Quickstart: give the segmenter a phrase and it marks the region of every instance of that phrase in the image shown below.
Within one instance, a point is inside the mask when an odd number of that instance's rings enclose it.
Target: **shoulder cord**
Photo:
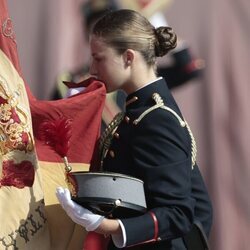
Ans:
[[[149,113],[158,108],[161,108],[168,111],[174,115],[178,120],[180,124],[181,127],[186,127],[188,132],[191,139],[191,150],[192,168],[192,170],[196,162],[197,154],[197,148],[195,139],[191,130],[186,120],[182,120],[182,118],[172,109],[164,105],[163,99],[161,97],[158,93],[154,93],[152,96],[153,100],[157,103],[156,104],[143,112],[138,118],[133,121],[133,124],[136,125]]]
[[[105,158],[109,148],[110,147],[113,136],[119,124],[120,124],[124,117],[124,112],[119,112],[113,119],[109,124],[102,134],[100,140],[99,148],[100,154],[101,164],[103,163],[103,159]]]

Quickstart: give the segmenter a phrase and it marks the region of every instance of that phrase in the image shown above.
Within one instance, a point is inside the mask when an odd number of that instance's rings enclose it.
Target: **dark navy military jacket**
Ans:
[[[209,233],[212,220],[212,206],[199,170],[197,165],[192,167],[191,152],[192,151],[190,134],[186,127],[181,127],[179,117],[183,120],[181,113],[164,80],[160,79],[142,88],[127,97],[127,102],[125,116],[115,132],[113,139],[103,163],[103,170],[129,175],[143,180],[148,211],[146,214],[137,217],[121,219],[126,231],[127,242],[127,246],[137,245],[128,249],[186,249],[182,243],[177,241],[182,237],[190,230],[194,220],[199,220],[202,224],[207,234]],[[156,103],[152,97],[154,93],[158,93],[162,99],[165,106],[171,109],[170,111],[161,108],[157,108],[150,110]],[[175,244],[180,245],[179,247],[174,247]]]

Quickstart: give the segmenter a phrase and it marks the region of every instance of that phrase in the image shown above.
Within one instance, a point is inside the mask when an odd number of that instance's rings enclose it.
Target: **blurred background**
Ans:
[[[248,192],[250,191],[250,97],[250,30],[250,0],[215,0],[163,1],[159,0],[151,1],[113,1],[109,0],[107,5],[119,8],[129,7],[139,9],[156,25],[165,23],[174,28],[179,38],[179,46],[170,56],[159,61],[159,73],[165,74],[174,95],[193,131],[198,145],[198,162],[208,188],[213,203],[214,213],[213,226],[209,242],[212,250],[249,250],[250,220],[250,200]],[[80,80],[86,77],[89,60],[87,17],[92,10],[86,0],[24,0],[20,1],[8,0],[9,10],[14,26],[21,65],[24,77],[36,97],[40,99],[53,99],[65,97],[62,80]],[[124,96],[116,95],[114,104],[118,103]],[[177,74],[178,78],[167,78]]]

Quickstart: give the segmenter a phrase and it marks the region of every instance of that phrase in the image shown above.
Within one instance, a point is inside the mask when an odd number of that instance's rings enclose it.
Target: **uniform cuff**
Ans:
[[[146,214],[136,217],[124,219],[122,219],[122,222],[124,226],[126,234],[126,246],[128,247],[140,244],[143,244],[156,241],[156,237],[158,236],[158,222],[156,216],[153,219],[152,214],[153,213],[146,213]]]
[[[118,221],[122,231],[122,234],[117,234],[111,235],[114,245],[118,248],[122,248],[126,246],[126,233],[125,228],[123,224],[119,219]]]

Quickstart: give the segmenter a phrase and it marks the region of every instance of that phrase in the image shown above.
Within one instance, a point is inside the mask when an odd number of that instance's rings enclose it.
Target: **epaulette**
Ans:
[[[162,98],[158,93],[154,93],[152,96],[152,97],[156,104],[144,111],[138,118],[133,121],[133,124],[136,125],[148,114],[154,110],[158,109],[159,108],[163,109],[173,114],[179,122],[181,127],[184,128],[185,126],[189,134],[191,141],[191,150],[192,168],[192,170],[196,162],[197,154],[197,148],[195,139],[191,130],[186,120],[184,120],[172,109],[163,104],[165,103],[164,102]]]

